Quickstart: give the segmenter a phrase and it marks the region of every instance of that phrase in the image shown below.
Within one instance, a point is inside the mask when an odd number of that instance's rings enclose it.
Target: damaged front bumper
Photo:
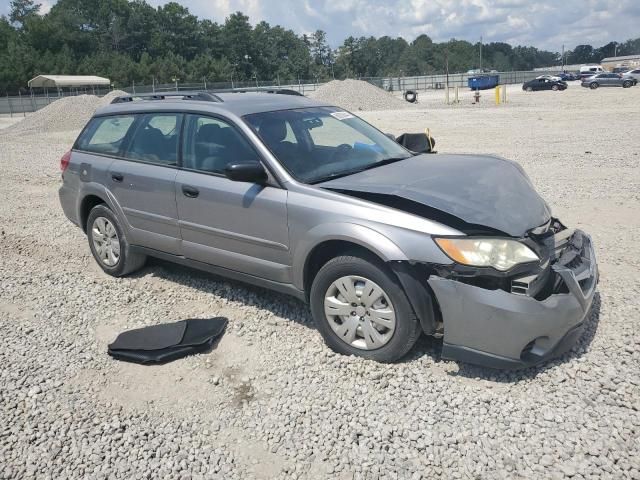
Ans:
[[[442,357],[495,368],[519,368],[531,366],[568,351],[581,335],[585,318],[590,310],[598,279],[598,270],[591,240],[585,232],[566,230],[550,238],[550,266],[544,278],[552,292],[545,298],[517,294],[500,289],[493,290],[454,279],[431,275],[428,280],[440,307],[444,329]]]

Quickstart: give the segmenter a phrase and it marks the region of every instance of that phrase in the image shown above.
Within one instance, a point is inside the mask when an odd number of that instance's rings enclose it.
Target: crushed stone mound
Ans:
[[[101,98],[93,95],[82,95],[65,97],[54,101],[45,107],[30,114],[21,121],[7,128],[4,132],[15,134],[38,132],[44,133],[82,129],[97,109],[108,104],[117,96],[127,94],[121,91],[113,91]]]
[[[350,111],[360,111],[393,110],[407,108],[411,108],[412,105],[373,85],[365,81],[348,79],[346,80],[333,80],[323,85],[315,91],[311,92],[308,96],[313,99],[335,105]]]
[[[104,107],[105,106],[109,104],[117,97],[125,95],[129,95],[125,92],[120,90],[113,90],[106,95],[100,98],[98,102],[98,108]]]

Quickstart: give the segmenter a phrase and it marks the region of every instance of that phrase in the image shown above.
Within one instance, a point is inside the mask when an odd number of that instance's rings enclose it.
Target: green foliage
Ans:
[[[117,87],[154,83],[189,82],[270,81],[325,80],[333,78],[380,76],[418,75],[444,73],[447,63],[450,74],[479,68],[479,44],[456,39],[436,44],[424,33],[410,43],[401,38],[348,37],[338,49],[330,48],[325,31],[318,30],[309,35],[297,35],[293,31],[263,22],[252,26],[247,16],[240,12],[233,13],[221,24],[198,18],[176,1],[154,8],[143,0],[59,0],[46,15],[39,15],[39,5],[33,0],[12,0],[9,19],[0,16],[0,93],[14,92],[26,86],[28,80],[39,74],[93,74],[110,78]],[[483,44],[483,68],[501,70],[528,70],[535,67],[560,64],[558,53],[502,43]],[[579,46],[567,54],[567,63],[592,63],[614,54],[626,55],[640,52],[640,38],[619,44],[611,43],[597,49],[587,45]]]

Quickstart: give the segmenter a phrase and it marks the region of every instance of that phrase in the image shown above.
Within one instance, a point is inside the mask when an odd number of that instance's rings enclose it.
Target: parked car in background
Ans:
[[[522,89],[525,91],[530,91],[549,90],[560,91],[565,90],[568,86],[566,82],[559,80],[552,80],[548,78],[538,78],[524,83]]]
[[[565,81],[573,81],[578,79],[579,77],[580,76],[569,72],[560,72],[557,76],[560,80]]]
[[[628,88],[634,85],[635,83],[634,79],[629,78],[625,78],[621,75],[613,73],[600,73],[586,78],[582,80],[581,85],[583,87],[594,89],[601,87],[619,87]]]
[[[622,78],[626,80],[630,79],[634,81],[634,85],[638,83],[639,80],[640,82],[640,68],[635,69],[622,74]]]
[[[588,66],[584,66],[580,67],[580,78],[583,79],[590,76],[601,73],[606,73],[602,66],[598,65],[586,65]]]

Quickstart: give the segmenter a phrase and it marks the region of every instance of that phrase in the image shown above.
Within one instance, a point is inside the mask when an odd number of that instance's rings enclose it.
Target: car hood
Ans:
[[[517,163],[499,157],[455,154],[423,154],[337,179],[320,183],[316,186],[345,193],[358,192],[360,198],[368,199],[366,194],[372,194],[370,200],[375,202],[379,195],[409,200],[455,217],[470,225],[482,226],[516,237],[523,237],[527,231],[547,223],[551,218],[551,212],[545,201],[537,193],[528,177]]]

